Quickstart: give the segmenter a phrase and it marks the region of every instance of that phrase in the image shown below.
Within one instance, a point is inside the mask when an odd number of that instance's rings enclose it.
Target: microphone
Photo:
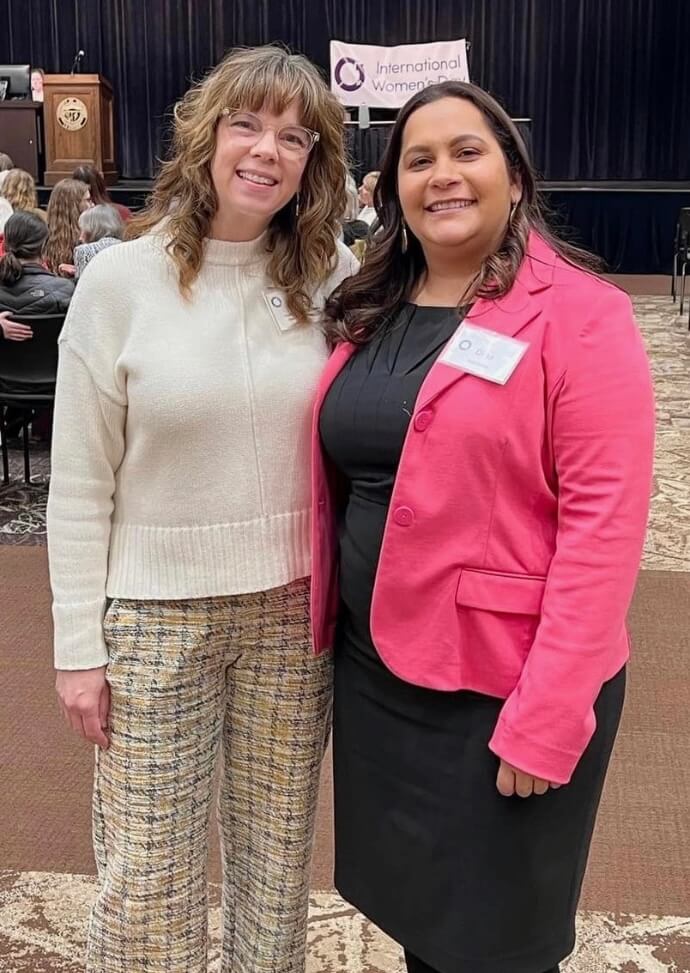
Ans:
[[[74,59],[71,70],[70,74],[74,75],[76,70],[85,54],[85,50],[79,49]]]

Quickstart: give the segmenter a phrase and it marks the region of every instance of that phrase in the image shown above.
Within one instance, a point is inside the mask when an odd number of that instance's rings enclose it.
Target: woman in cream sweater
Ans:
[[[351,254],[335,240],[346,180],[341,109],[309,62],[277,47],[233,52],[177,105],[172,159],[163,166],[147,211],[132,225],[131,241],[100,253],[83,274],[61,337],[48,520],[58,697],[70,727],[97,746],[93,823],[100,887],[89,928],[87,969],[96,973],[205,973],[207,951],[207,832],[214,766],[219,749],[223,757],[219,808],[224,874],[223,972],[296,973],[304,967],[309,864],[319,772],[331,705],[331,659],[310,652],[308,626],[310,409],[327,350],[314,320],[330,291],[354,269]]]

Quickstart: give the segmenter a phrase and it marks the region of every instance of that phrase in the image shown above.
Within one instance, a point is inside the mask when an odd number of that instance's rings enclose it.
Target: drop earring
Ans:
[[[298,220],[300,213],[300,194],[298,191],[295,197],[295,216]]]
[[[401,249],[403,253],[406,253],[408,249],[408,237],[407,232],[406,225],[404,221],[402,221],[401,238]]]

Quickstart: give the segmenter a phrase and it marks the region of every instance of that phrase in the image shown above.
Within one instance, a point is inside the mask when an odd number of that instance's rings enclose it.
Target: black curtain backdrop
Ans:
[[[0,0],[0,63],[32,63],[50,73],[68,71],[78,48],[86,50],[83,71],[101,73],[112,82],[116,95],[118,159],[123,179],[152,177],[164,145],[167,115],[192,78],[200,76],[234,45],[282,41],[328,70],[328,42],[332,38],[361,43],[394,44],[466,38],[471,42],[470,69],[472,79],[498,96],[512,116],[532,117],[532,147],[537,165],[545,180],[686,180],[690,178],[690,4],[685,0]]]

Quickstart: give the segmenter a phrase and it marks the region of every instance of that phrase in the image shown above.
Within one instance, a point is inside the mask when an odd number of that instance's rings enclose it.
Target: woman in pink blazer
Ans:
[[[651,486],[654,417],[648,362],[627,296],[595,274],[591,257],[555,237],[545,225],[525,144],[503,109],[473,85],[450,82],[426,89],[407,102],[395,124],[375,194],[379,226],[359,274],[342,285],[329,303],[329,332],[335,348],[322,380],[314,419],[313,624],[316,651],[336,648],[334,732],[337,887],[343,895],[403,946],[410,973],[551,973],[574,946],[574,919],[599,800],[621,712],[629,645],[625,622],[640,561]]]

